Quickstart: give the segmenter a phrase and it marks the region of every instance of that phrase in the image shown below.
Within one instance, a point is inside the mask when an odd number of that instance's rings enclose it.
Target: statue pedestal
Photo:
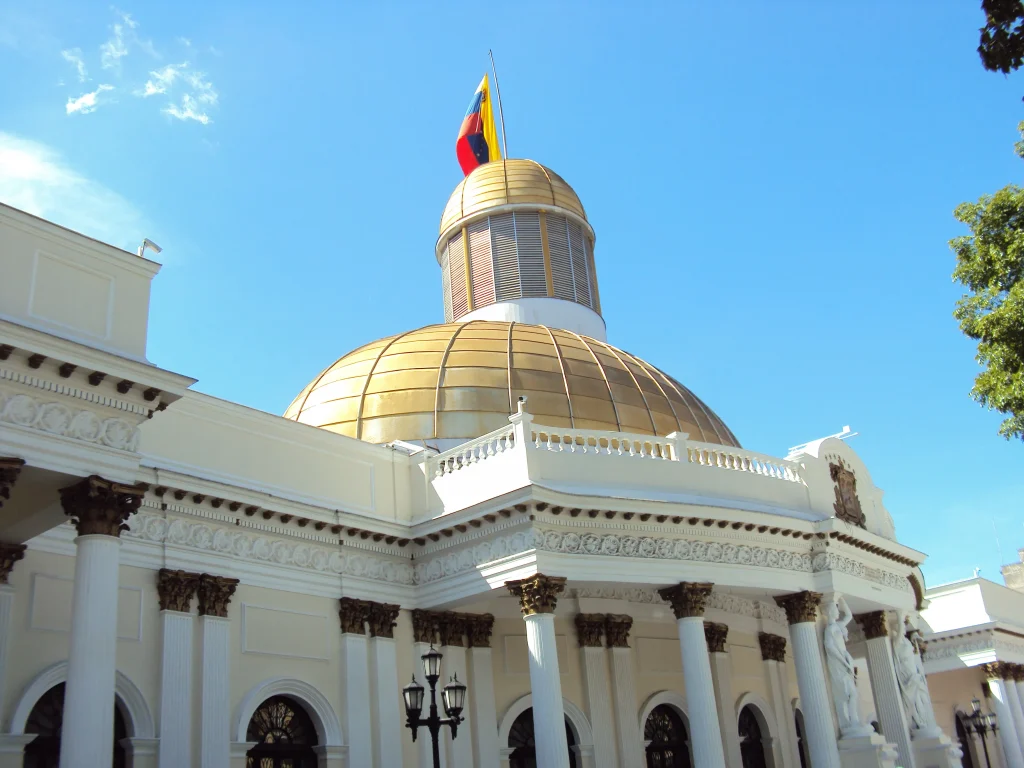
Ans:
[[[883,736],[875,733],[869,735],[841,738],[838,742],[838,746],[842,768],[896,768],[897,751],[895,745],[888,743]]]
[[[918,768],[961,768],[961,760],[962,752],[958,745],[952,743],[949,737],[941,733],[937,736],[913,735],[912,740],[916,763]]]

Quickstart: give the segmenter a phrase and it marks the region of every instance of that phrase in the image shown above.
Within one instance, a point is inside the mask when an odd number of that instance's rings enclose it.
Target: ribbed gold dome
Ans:
[[[396,440],[471,439],[506,425],[519,396],[528,397],[527,408],[538,423],[551,426],[609,430],[664,436],[676,431],[689,433],[691,439],[739,447],[735,436],[705,404],[684,386],[644,361],[598,340],[543,326],[504,322],[475,321],[433,325],[370,343],[339,359],[305,387],[283,415],[287,418],[374,443]]]
[[[510,159],[483,164],[478,167],[456,187],[449,200],[441,217],[440,232],[444,233],[450,226],[463,217],[508,204],[527,204],[559,207],[586,219],[584,208],[574,190],[556,173],[534,161],[522,159]]]

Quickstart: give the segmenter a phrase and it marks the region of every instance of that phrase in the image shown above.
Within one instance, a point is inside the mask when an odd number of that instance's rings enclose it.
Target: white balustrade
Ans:
[[[438,455],[435,459],[435,477],[440,477],[513,449],[515,445],[514,427],[510,425],[499,429]]]
[[[799,467],[797,463],[748,451],[715,444],[687,441],[685,445],[685,460],[697,465],[737,470],[793,482],[803,482]],[[683,460],[680,454],[678,460]]]
[[[565,452],[598,455],[615,455],[664,460],[671,460],[675,440],[651,436],[579,429],[561,430],[557,428],[534,425],[531,431],[530,439],[534,448],[556,452]]]

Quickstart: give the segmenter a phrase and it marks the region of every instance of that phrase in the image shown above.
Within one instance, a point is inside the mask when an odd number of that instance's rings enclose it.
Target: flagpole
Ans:
[[[505,159],[508,159],[507,142],[501,98],[497,75],[492,51],[489,49],[488,53],[492,67],[492,73],[494,77],[495,87],[499,111],[499,115],[502,133],[503,153]]]

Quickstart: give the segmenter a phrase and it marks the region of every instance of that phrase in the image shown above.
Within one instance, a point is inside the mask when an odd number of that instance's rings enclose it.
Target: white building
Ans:
[[[401,691],[432,642],[444,654],[441,685],[455,672],[469,687],[464,719],[454,740],[443,731],[439,759],[446,768],[660,766],[814,768],[957,765],[960,752],[934,723],[919,656],[900,618],[922,607],[921,553],[902,545],[865,464],[840,438],[818,439],[782,458],[749,451],[700,399],[664,372],[605,342],[594,254],[595,233],[576,194],[559,176],[534,162],[513,160],[482,166],[457,187],[444,212],[437,247],[447,321],[369,344],[329,365],[295,400],[282,418],[194,392],[192,379],[160,369],[145,358],[149,289],[160,265],[3,206],[0,210],[0,533],[4,586],[0,595],[0,764],[15,766],[110,766],[236,766],[429,767],[430,737],[421,727],[415,744],[406,726]]]

